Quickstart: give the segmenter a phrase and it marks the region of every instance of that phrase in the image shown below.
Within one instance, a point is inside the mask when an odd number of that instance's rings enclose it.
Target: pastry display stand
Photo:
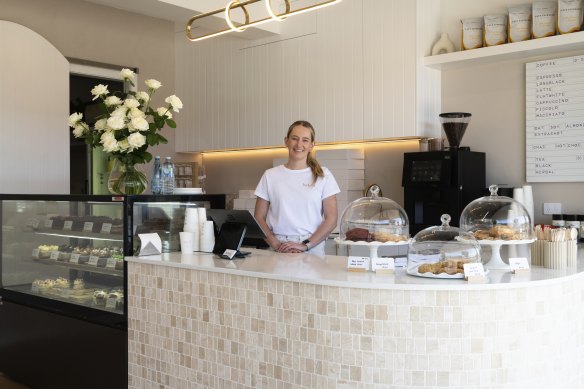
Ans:
[[[393,241],[387,242],[382,242],[374,241],[370,242],[360,241],[353,241],[341,240],[339,237],[335,238],[335,242],[340,245],[353,246],[360,246],[369,248],[370,268],[371,271],[372,267],[372,260],[378,258],[378,248],[382,246],[401,246],[410,244],[410,239],[402,241],[394,242]]]
[[[535,241],[535,239],[528,239],[524,240],[479,240],[478,243],[482,246],[490,246],[492,251],[490,261],[483,266],[489,269],[506,270],[510,269],[509,265],[504,262],[500,254],[500,250],[503,245],[510,245],[529,244]]]

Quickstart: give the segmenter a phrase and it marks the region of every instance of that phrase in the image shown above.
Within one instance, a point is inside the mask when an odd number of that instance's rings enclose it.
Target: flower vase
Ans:
[[[134,195],[141,194],[147,189],[147,180],[145,174],[137,170],[134,164],[130,164],[124,163],[116,159],[113,166],[108,179],[108,190],[113,194],[117,194]]]
[[[449,37],[447,33],[442,33],[440,39],[434,44],[432,48],[431,55],[436,55],[446,53],[450,53],[455,51],[455,47],[451,40],[450,41]]]

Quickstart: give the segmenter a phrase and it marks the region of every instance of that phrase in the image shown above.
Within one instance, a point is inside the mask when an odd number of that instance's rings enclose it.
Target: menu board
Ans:
[[[584,181],[584,55],[571,57],[526,63],[526,181],[531,182],[575,182]]]

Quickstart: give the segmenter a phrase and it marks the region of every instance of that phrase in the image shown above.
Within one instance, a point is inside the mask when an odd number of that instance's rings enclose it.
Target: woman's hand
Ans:
[[[277,251],[283,253],[301,253],[306,251],[307,250],[307,246],[301,243],[291,242],[282,242],[277,250]]]

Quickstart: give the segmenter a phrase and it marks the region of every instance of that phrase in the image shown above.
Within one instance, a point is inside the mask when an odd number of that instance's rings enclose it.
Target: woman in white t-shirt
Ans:
[[[324,254],[324,241],[337,225],[337,204],[336,195],[340,190],[335,179],[329,170],[321,166],[311,153],[315,143],[315,131],[308,121],[295,121],[289,128],[284,140],[289,154],[287,163],[265,171],[255,191],[257,198],[254,215],[267,236],[266,241],[277,252],[296,253],[307,251]]]

